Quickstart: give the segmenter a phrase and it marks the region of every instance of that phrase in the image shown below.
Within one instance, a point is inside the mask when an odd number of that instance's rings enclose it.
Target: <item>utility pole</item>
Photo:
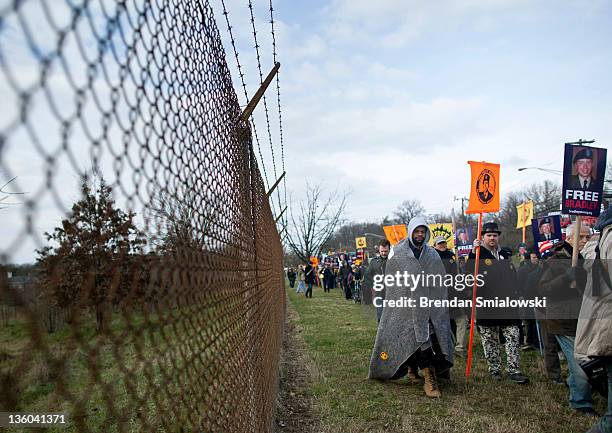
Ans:
[[[572,142],[568,142],[564,144],[574,145],[578,145],[589,144],[595,143],[595,140],[587,140],[579,139],[578,141]]]
[[[470,200],[466,197],[460,197],[454,196],[454,201],[456,201],[460,200],[461,202],[461,216],[463,223],[464,228],[467,224],[467,221],[465,213],[465,205],[464,203]]]

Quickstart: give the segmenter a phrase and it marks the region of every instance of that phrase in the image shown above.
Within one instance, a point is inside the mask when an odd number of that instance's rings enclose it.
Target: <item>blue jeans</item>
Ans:
[[[569,372],[568,383],[570,396],[569,398],[570,406],[575,409],[582,408],[593,408],[593,402],[590,385],[587,376],[579,365],[574,357],[574,347],[575,337],[571,336],[556,335],[556,338],[567,361]]]

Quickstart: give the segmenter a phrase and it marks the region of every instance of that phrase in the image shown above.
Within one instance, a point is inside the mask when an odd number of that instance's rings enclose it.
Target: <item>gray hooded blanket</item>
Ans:
[[[385,284],[385,300],[399,300],[404,297],[414,299],[417,307],[385,307],[383,311],[371,357],[369,379],[392,379],[405,362],[430,338],[431,331],[435,332],[437,341],[446,361],[447,366],[452,364],[453,346],[451,334],[448,309],[444,307],[419,307],[419,299],[423,297],[433,300],[447,300],[447,288],[440,284],[439,276],[434,284],[419,283],[413,291],[405,285]],[[410,221],[407,231],[407,238],[396,245],[392,256],[387,262],[386,275],[394,275],[398,272],[403,275],[405,270],[408,274],[439,275],[445,276],[445,270],[438,253],[427,244],[431,234],[428,227],[420,256],[417,261],[410,246],[414,229],[419,226],[429,227],[423,217],[415,217]],[[430,322],[434,327],[430,331]]]

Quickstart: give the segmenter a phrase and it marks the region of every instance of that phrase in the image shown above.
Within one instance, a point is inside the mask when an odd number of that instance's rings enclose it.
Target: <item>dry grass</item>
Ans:
[[[442,385],[443,398],[437,401],[426,398],[420,385],[410,385],[404,380],[388,382],[366,380],[371,350],[376,332],[375,314],[370,307],[360,306],[344,300],[337,289],[328,294],[316,288],[313,299],[307,299],[288,288],[289,299],[298,316],[297,321],[312,360],[312,380],[306,392],[312,394],[316,411],[322,422],[321,431],[325,433],[394,432],[495,433],[577,433],[586,431],[594,422],[593,418],[575,415],[568,405],[566,388],[551,384],[545,377],[543,362],[536,352],[523,352],[522,367],[533,383],[526,386],[517,385],[507,380],[495,382],[489,378],[480,346],[476,346],[472,376],[468,384],[464,376],[465,364],[463,359],[456,359],[451,383]],[[604,411],[604,400],[597,399],[597,410]]]

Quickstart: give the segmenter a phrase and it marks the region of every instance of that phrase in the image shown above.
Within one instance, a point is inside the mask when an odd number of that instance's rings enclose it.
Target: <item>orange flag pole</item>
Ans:
[[[470,323],[470,328],[467,359],[466,368],[466,381],[469,379],[471,371],[471,367],[473,347],[473,340],[475,324],[476,307],[477,283],[476,277],[479,271],[480,245],[476,247],[475,256],[474,279],[472,301]],[[477,239],[481,239],[482,221],[482,211],[479,214],[478,220]]]

